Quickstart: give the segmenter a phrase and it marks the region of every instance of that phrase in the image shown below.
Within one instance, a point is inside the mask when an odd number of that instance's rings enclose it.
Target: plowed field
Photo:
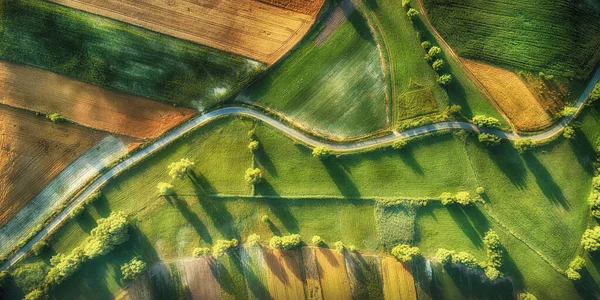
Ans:
[[[416,300],[417,298],[414,284],[414,280],[410,270],[409,271],[410,266],[404,264],[393,258],[387,257],[382,260],[382,274],[384,295],[385,299],[411,300]]]

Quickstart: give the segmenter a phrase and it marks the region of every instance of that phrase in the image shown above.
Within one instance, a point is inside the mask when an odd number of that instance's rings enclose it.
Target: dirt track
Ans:
[[[160,102],[116,92],[78,81],[37,68],[4,62],[0,62],[0,102],[11,106],[44,113],[58,113],[70,120],[82,125],[113,133],[124,135],[140,139],[150,139],[155,138],[174,126],[193,116],[197,112],[191,109],[174,107]]]
[[[50,0],[60,4],[125,22],[229,52],[236,53],[269,64],[273,64],[293,47],[308,31],[315,20],[316,12],[311,15],[296,12],[254,0],[168,0]],[[321,8],[323,0],[301,1],[310,7],[315,7]]]

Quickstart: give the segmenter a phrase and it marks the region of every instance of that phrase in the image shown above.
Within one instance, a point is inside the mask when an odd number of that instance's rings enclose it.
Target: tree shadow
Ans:
[[[258,164],[259,164],[272,176],[276,178],[278,174],[277,170],[273,162],[268,155],[261,144],[258,144],[261,146],[254,152],[254,156]]]
[[[267,181],[263,179],[262,181],[254,186],[255,193],[256,195],[275,196],[279,196],[279,194],[271,184]]]
[[[559,204],[565,209],[570,209],[570,206],[565,197],[560,187],[554,180],[552,176],[548,171],[546,167],[541,163],[533,153],[526,153],[523,158],[529,169],[534,176],[537,184],[545,196],[549,199],[555,204]]]
[[[97,222],[96,221],[92,216],[87,209],[80,214],[74,218],[76,222],[82,230],[86,232],[86,233],[90,233],[92,229],[93,229],[97,226]]]
[[[287,273],[283,271],[283,269],[277,257],[273,252],[275,250],[266,250],[264,251],[265,261],[267,266],[272,274],[276,276],[284,285],[288,285],[289,283],[289,279]]]
[[[100,197],[93,202],[92,205],[96,210],[99,216],[105,218],[109,216],[111,212],[111,210],[109,206],[108,200],[106,197],[105,193],[101,193]]]
[[[202,191],[203,195],[208,195],[215,192],[216,191],[214,187],[201,173],[194,170],[190,170],[187,172],[187,176],[195,187],[196,191]]]
[[[294,215],[290,211],[288,203],[283,203],[287,200],[281,199],[265,199],[265,202],[269,207],[271,211],[280,221],[289,233],[299,233],[299,225],[298,221]]]
[[[446,208],[449,213],[453,219],[462,230],[465,234],[477,248],[482,248],[483,244],[481,236],[480,231],[476,229],[470,221],[467,215],[463,209],[458,205],[447,205]]]
[[[508,143],[504,143],[492,148],[485,151],[492,160],[498,169],[510,180],[512,184],[521,189],[526,188],[526,169],[521,158],[519,153]],[[477,142],[477,147],[485,147]]]
[[[370,32],[367,21],[360,11],[357,10],[354,4],[351,0],[340,0],[337,4],[344,14],[346,18],[352,25],[361,38],[369,42],[370,44],[375,45],[375,41]],[[334,13],[333,9],[331,13]]]
[[[330,177],[335,184],[342,195],[347,198],[355,197],[356,198],[360,197],[361,195],[357,187],[348,175],[347,172],[339,162],[334,159],[330,158],[322,161]]]
[[[510,278],[501,278],[491,282],[480,270],[470,270],[463,266],[457,265],[448,265],[443,267],[463,296],[469,299],[515,299],[515,289]]]
[[[584,133],[580,130],[575,130],[575,138],[568,140],[571,148],[577,156],[577,160],[583,169],[590,175],[594,174],[593,162],[595,158],[595,150],[593,145],[588,139]]]
[[[197,215],[197,214],[190,210],[189,206],[185,200],[180,198],[175,194],[168,196],[164,196],[171,201],[180,212],[184,218],[195,230],[204,242],[208,243],[212,243],[212,238],[206,227]]]
[[[224,237],[240,239],[239,232],[235,229],[233,216],[229,212],[227,208],[222,200],[217,198],[207,197],[201,198],[197,193],[198,201],[215,226],[215,227]]]

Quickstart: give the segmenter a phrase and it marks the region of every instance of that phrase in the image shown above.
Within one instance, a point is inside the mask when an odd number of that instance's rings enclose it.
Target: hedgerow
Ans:
[[[484,201],[479,197],[471,197],[471,196],[469,192],[459,192],[455,194],[450,193],[448,192],[444,192],[440,197],[440,198],[442,205],[458,204],[464,206],[471,205],[475,204],[479,202],[481,203]]]
[[[502,125],[501,124],[499,120],[493,117],[488,117],[484,115],[475,115],[477,116],[473,117],[472,122],[476,125],[482,127],[494,128],[498,128]]]
[[[482,132],[478,134],[478,141],[487,146],[492,147],[499,145],[502,141],[502,139],[496,135]]]

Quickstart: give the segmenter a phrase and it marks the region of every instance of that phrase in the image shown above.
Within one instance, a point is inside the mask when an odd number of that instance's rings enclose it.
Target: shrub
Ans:
[[[314,148],[312,152],[313,157],[320,158],[318,159],[323,159],[327,158],[330,154],[330,150],[328,147],[324,146],[318,146]]]
[[[218,240],[213,246],[212,253],[214,257],[219,258],[224,256],[229,249],[237,246],[238,245],[238,241],[237,239],[234,239],[230,240]]]
[[[311,242],[312,244],[316,246],[320,246],[324,244],[324,241],[320,236],[316,235],[312,237]]]
[[[351,252],[357,252],[357,249],[355,245],[349,245],[347,248],[348,251]]]
[[[531,139],[527,138],[523,138],[516,140],[513,144],[515,149],[520,153],[523,153],[528,151],[534,148],[535,144],[534,143]]]
[[[485,194],[485,188],[481,186],[480,186],[476,188],[476,192],[478,195],[482,195]]]
[[[583,248],[587,251],[593,252],[598,250],[599,248],[600,250],[600,226],[596,226],[592,229],[587,229],[584,233],[581,240],[581,244]]]
[[[565,126],[563,133],[563,137],[567,139],[571,139],[575,137],[575,129],[571,126]]]
[[[248,168],[245,173],[245,180],[252,185],[260,183],[262,180],[262,173],[260,169],[258,168]]]
[[[439,71],[440,70],[444,67],[445,63],[443,59],[437,59],[432,63],[432,67],[435,71]]]
[[[432,45],[431,42],[427,41],[425,41],[421,43],[421,45],[426,51],[430,49]]]
[[[482,200],[478,198],[476,199],[472,197],[471,196],[469,192],[459,192],[455,194],[454,195],[448,192],[445,192],[441,194],[440,198],[442,205],[459,204],[464,206],[469,205],[475,204],[477,202],[481,202]]]
[[[419,256],[420,255],[420,251],[418,247],[411,247],[410,245],[406,244],[402,244],[395,246],[391,251],[391,253],[394,257],[400,261],[404,262],[408,262],[412,261],[412,259]]]
[[[392,143],[392,148],[396,150],[399,150],[407,146],[407,141],[403,140],[398,140]]]
[[[488,117],[484,115],[476,115],[472,120],[472,122],[476,125],[480,127],[497,128],[498,128],[502,125],[498,119],[492,117]]]
[[[57,113],[53,113],[46,116],[52,123],[57,124],[63,123],[65,120],[65,118],[61,115]]]
[[[570,268],[566,270],[565,273],[568,279],[569,279],[573,281],[577,281],[581,279],[581,277],[580,273]]]
[[[157,188],[160,195],[167,196],[175,194],[173,189],[174,187],[172,184],[164,182],[160,182],[157,184]]]
[[[43,240],[36,243],[32,246],[32,250],[34,254],[35,255],[39,255],[48,247],[48,243],[45,241]]]
[[[566,106],[561,110],[560,114],[561,116],[566,117],[574,115],[576,112],[577,114],[577,108],[570,106]]]
[[[452,81],[452,76],[448,74],[445,74],[438,77],[437,81],[440,85],[445,87],[445,86],[449,85]]]
[[[269,217],[267,216],[269,215],[264,214],[266,215],[262,215],[261,217],[261,221],[264,223],[269,223],[270,221]]]
[[[345,246],[342,241],[338,241],[334,243],[335,251],[339,253],[344,253],[346,249]]]
[[[133,279],[145,271],[147,266],[145,262],[144,262],[138,258],[134,258],[128,263],[126,263],[122,265],[120,269],[124,280],[131,280]]]
[[[499,145],[502,141],[503,140],[499,137],[493,134],[485,133],[481,132],[478,136],[478,141],[487,146],[492,147]]]
[[[42,290],[38,289],[34,289],[26,295],[25,296],[23,299],[26,300],[38,300],[45,299],[46,297]]]
[[[193,251],[193,256],[195,257],[206,256],[210,254],[210,248],[206,247],[198,247],[200,248],[195,248]]]
[[[98,226],[92,230],[90,235],[86,240],[83,250],[86,256],[91,259],[100,255],[104,255],[110,251],[116,246],[127,241],[129,237],[128,230],[128,223],[125,214],[121,212],[112,212],[109,217],[97,220]]]
[[[88,205],[89,205],[101,198],[102,194],[103,193],[99,190],[93,193],[85,200],[85,204]]]
[[[252,140],[248,145],[248,149],[252,151],[253,152],[257,150],[258,150],[258,149],[260,145],[258,141],[254,140]]]
[[[248,236],[247,242],[251,247],[256,246],[260,246],[260,235],[256,234],[250,234],[252,235]]]
[[[414,20],[419,14],[419,12],[413,8],[409,8],[407,12],[407,16],[408,16],[410,20]]]
[[[180,161],[169,164],[168,169],[168,175],[174,179],[183,179],[184,175],[190,170],[194,167],[194,162],[186,158],[182,158]]]

